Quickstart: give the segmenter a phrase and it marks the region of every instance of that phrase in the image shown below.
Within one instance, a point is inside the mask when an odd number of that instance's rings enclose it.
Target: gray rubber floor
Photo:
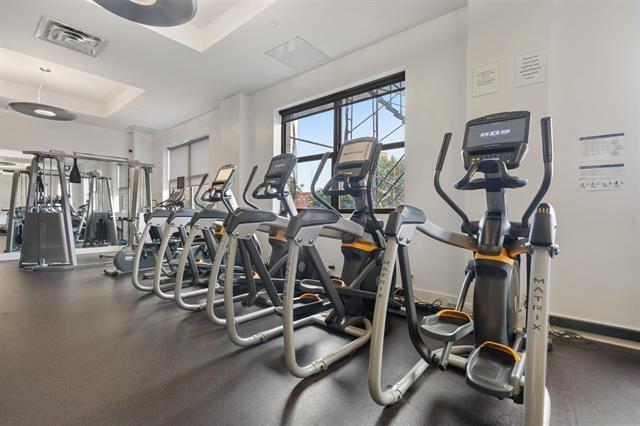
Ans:
[[[0,263],[0,425],[32,424],[206,424],[261,425],[284,424],[403,424],[521,424],[522,407],[478,393],[467,386],[461,373],[430,371],[415,385],[405,399],[394,407],[383,409],[372,402],[367,389],[368,348],[363,349],[323,374],[301,381],[291,376],[283,365],[282,344],[280,338],[250,349],[240,349],[230,344],[224,330],[212,327],[203,313],[189,314],[166,302],[134,290],[127,276],[115,279],[104,276],[100,267],[52,272],[21,272],[14,262]],[[611,346],[590,350],[569,345],[557,345],[549,358],[549,388],[552,404],[552,424],[607,425],[640,424],[640,353]],[[385,379],[390,383],[418,358],[410,345],[403,320],[392,319],[387,341]],[[345,338],[311,327],[298,332],[299,358],[304,362],[326,350],[337,347]],[[242,326],[241,332],[256,328],[254,324]]]

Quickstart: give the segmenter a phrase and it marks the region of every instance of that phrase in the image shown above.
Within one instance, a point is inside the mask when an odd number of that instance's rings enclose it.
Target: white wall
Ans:
[[[552,18],[549,93],[549,112],[554,118],[557,173],[549,199],[558,211],[561,254],[555,263],[555,277],[553,313],[631,328],[640,329],[640,287],[636,267],[640,262],[640,141],[640,3],[632,0],[617,1],[554,2],[550,12]],[[625,132],[625,185],[623,190],[607,192],[581,192],[577,190],[578,137]]]
[[[529,155],[517,174],[530,180],[527,188],[507,193],[511,219],[518,220],[542,178],[539,120],[544,115],[553,115],[555,135],[555,177],[547,199],[556,207],[560,226],[558,238],[562,253],[553,263],[552,314],[640,329],[640,287],[632,267],[639,262],[640,173],[639,158],[640,70],[640,5],[630,0],[545,1],[469,0],[468,6],[350,54],[318,68],[247,96],[239,94],[222,101],[218,109],[154,136],[154,161],[163,165],[164,147],[210,132],[211,138],[210,169],[213,173],[220,164],[238,161],[241,165],[239,177],[242,185],[254,163],[264,169],[272,155],[280,150],[279,109],[405,69],[407,96],[406,149],[406,202],[421,207],[432,221],[451,229],[459,229],[460,221],[433,191],[432,174],[443,132],[455,132],[442,179],[444,185],[475,219],[483,213],[485,203],[483,193],[455,193],[451,183],[463,174],[459,151],[465,120],[497,111],[524,109],[533,113]],[[577,140],[580,136],[625,131],[626,135],[626,185],[623,191],[594,193],[577,192]],[[414,243],[412,254],[416,288],[434,294],[457,295],[468,254],[427,240]],[[545,84],[514,88],[515,56],[546,48],[549,67]],[[499,66],[499,93],[474,98],[471,94],[471,68],[498,62]],[[328,263],[340,264],[340,256],[334,244],[322,246],[322,253]]]
[[[539,119],[545,115],[552,115],[555,135],[555,175],[547,200],[553,204],[558,215],[560,256],[553,262],[551,312],[556,315],[638,329],[640,325],[640,287],[633,267],[640,259],[640,233],[639,150],[640,74],[640,5],[632,0],[542,1],[470,0],[468,7],[469,30],[468,34],[467,119],[498,111],[523,109],[533,112],[529,154],[517,175],[529,178],[529,185],[524,190],[507,192],[511,219],[518,220],[539,185],[542,175]],[[617,132],[625,132],[626,185],[622,191],[602,192],[579,192],[577,185],[578,137]],[[516,88],[514,84],[516,56],[541,49],[547,49],[548,74],[546,83]],[[471,68],[499,62],[499,93],[474,98],[471,94]],[[475,216],[481,213],[484,203],[483,194],[466,193],[465,206]]]
[[[464,121],[466,32],[466,10],[462,8],[341,58],[323,66],[253,94],[253,117],[255,130],[251,151],[253,155],[252,162],[260,165],[263,171],[272,156],[280,151],[279,109],[365,82],[402,70],[406,71],[407,113],[405,133],[406,141],[406,202],[424,208],[433,220],[445,226],[458,227],[457,221],[441,207],[442,203],[436,196],[432,186],[422,184],[431,181],[438,149],[443,133],[451,129],[461,129]],[[416,245],[413,256],[416,287],[449,293],[451,282],[458,283],[462,267],[454,249],[446,247],[437,247],[434,242],[424,241]],[[341,265],[340,252],[336,244],[325,243],[321,252],[327,264]]]
[[[87,125],[76,122],[61,122],[39,119],[23,115],[13,111],[1,110],[0,115],[0,148],[11,149],[20,151],[27,150],[47,150],[54,149],[64,151],[69,153],[74,151],[117,156],[128,157],[129,139],[127,132]]]

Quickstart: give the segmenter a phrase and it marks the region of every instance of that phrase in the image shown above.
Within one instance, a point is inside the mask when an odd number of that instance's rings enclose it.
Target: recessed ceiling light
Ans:
[[[270,21],[270,23],[269,23],[271,27],[275,27],[274,28],[279,26],[278,22],[276,21]]]
[[[55,112],[49,110],[41,109],[35,109],[34,111],[36,114],[48,117],[54,117],[56,116]]]
[[[311,68],[313,66],[325,61],[330,58],[326,54],[305,40],[300,37],[296,37],[266,52],[268,56],[284,64],[294,70],[299,71]]]
[[[181,25],[187,23],[195,16],[197,9],[197,0],[95,0],[93,1],[105,9],[125,19],[145,25],[160,27],[171,27]]]

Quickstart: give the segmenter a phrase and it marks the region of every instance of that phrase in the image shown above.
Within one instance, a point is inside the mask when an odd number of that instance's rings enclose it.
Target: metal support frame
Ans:
[[[352,325],[348,325],[336,331],[349,335],[355,338],[331,353],[320,357],[306,365],[302,366],[298,363],[296,356],[296,349],[294,336],[295,328],[313,324],[326,327],[326,320],[329,314],[323,313],[309,316],[294,322],[293,308],[296,278],[300,246],[294,239],[289,239],[287,271],[283,299],[283,322],[284,332],[285,362],[290,372],[296,377],[303,378],[310,376],[328,368],[332,364],[345,357],[369,342],[371,335],[371,322],[364,317],[363,321],[364,329]]]
[[[13,171],[12,181],[9,210],[7,214],[6,243],[5,241],[5,252],[9,253],[18,249],[15,244],[15,227],[17,203],[17,196],[20,189],[20,180],[22,176],[26,177],[29,181],[31,177],[30,172],[26,170]],[[29,188],[29,183],[27,183],[27,188]]]

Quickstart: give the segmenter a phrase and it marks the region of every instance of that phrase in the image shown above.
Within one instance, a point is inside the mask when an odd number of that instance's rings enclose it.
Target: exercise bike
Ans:
[[[461,233],[448,231],[428,221],[424,213],[418,208],[405,205],[399,207],[391,214],[385,228],[386,250],[379,282],[373,325],[369,371],[369,390],[375,402],[382,405],[392,404],[400,400],[411,385],[432,365],[444,371],[448,366],[464,369],[467,384],[482,393],[524,404],[526,425],[549,424],[549,396],[545,386],[547,353],[548,311],[550,292],[550,260],[559,253],[555,243],[556,219],[554,209],[542,200],[552,180],[553,162],[551,118],[541,119],[544,177],[541,185],[519,222],[510,221],[507,216],[505,189],[523,188],[528,180],[511,176],[508,171],[519,167],[528,148],[530,112],[520,111],[494,114],[468,121],[461,150],[466,174],[454,186],[460,190],[485,190],[487,209],[479,222],[472,222],[461,208],[445,193],[440,184],[440,175],[451,139],[451,132],[444,135],[433,179],[437,192],[462,219]],[[409,247],[419,233],[471,252],[474,258],[469,262],[455,309],[445,309],[419,320],[415,309],[409,259]],[[381,375],[387,300],[393,287],[392,274],[397,260],[399,266],[410,338],[421,359],[397,384],[383,389]],[[520,262],[524,255],[527,267],[527,314],[525,328],[518,328]],[[474,288],[472,317],[463,310],[467,294],[472,284]],[[424,342],[421,335],[443,343],[443,348],[433,350]],[[472,336],[473,345],[453,345],[467,336]]]

